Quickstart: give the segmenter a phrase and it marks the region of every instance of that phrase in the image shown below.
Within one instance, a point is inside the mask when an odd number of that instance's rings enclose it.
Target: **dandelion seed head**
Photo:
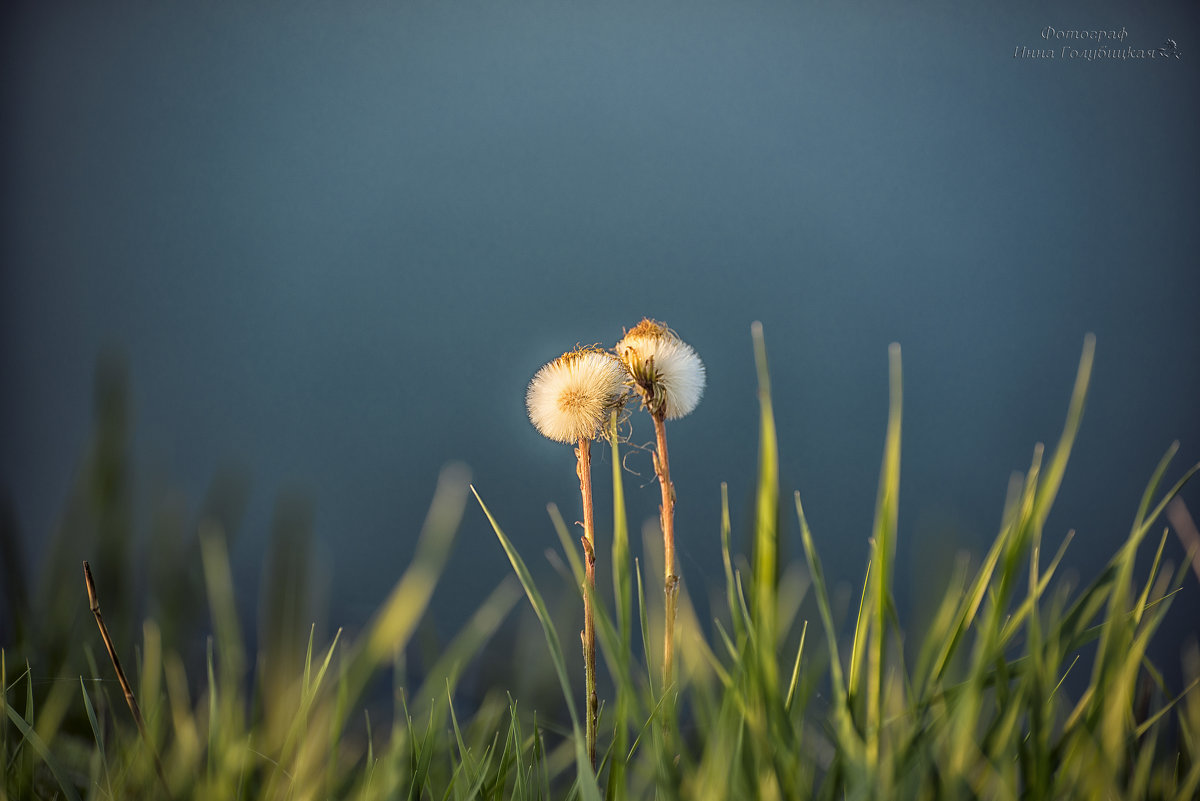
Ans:
[[[650,319],[645,319],[629,331],[616,347],[617,356],[624,364],[646,407],[654,414],[663,413],[668,420],[685,416],[695,408],[702,396],[706,381],[704,365],[692,347],[686,344],[666,325]]]
[[[620,405],[626,393],[627,375],[623,366],[613,355],[595,348],[577,348],[548,363],[536,373],[529,386],[526,398],[527,409],[532,422],[543,435],[555,441],[572,444],[582,440],[594,439],[607,422],[610,410]]]

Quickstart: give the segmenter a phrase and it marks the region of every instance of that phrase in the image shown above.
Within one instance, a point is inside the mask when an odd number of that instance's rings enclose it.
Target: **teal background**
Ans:
[[[143,533],[164,492],[197,502],[215,471],[233,462],[254,482],[235,552],[239,583],[253,600],[277,495],[307,497],[329,623],[356,626],[376,607],[407,562],[440,465],[455,458],[471,465],[476,486],[540,575],[551,573],[539,551],[557,545],[543,505],[579,516],[571,450],[540,438],[524,414],[524,388],[540,365],[578,343],[613,343],[645,314],[669,322],[705,359],[710,385],[696,413],[669,426],[682,570],[693,590],[719,579],[719,483],[728,481],[738,536],[750,522],[757,419],[749,323],[764,322],[773,376],[785,498],[799,488],[831,577],[853,593],[865,561],[885,424],[888,343],[903,344],[906,396],[897,590],[904,604],[941,585],[955,551],[982,552],[997,528],[1010,472],[1027,468],[1034,443],[1058,438],[1085,332],[1099,339],[1093,386],[1078,446],[1046,535],[1050,547],[1077,528],[1068,563],[1074,576],[1092,577],[1126,534],[1146,479],[1172,439],[1182,443],[1170,480],[1200,458],[1200,159],[1200,28],[1194,3],[1043,3],[395,2],[15,3],[3,11],[0,284],[0,473],[30,566],[41,563],[89,436],[93,366],[107,347],[123,353],[132,376],[136,527]],[[509,569],[479,510],[470,509],[434,617],[453,627]],[[1178,42],[1179,60],[1016,60],[1016,47],[1045,47],[1044,27],[1127,29],[1131,48]],[[632,527],[656,517],[657,494],[647,451],[628,456]],[[1166,639],[1195,634],[1200,593],[1190,577]],[[601,527],[608,521],[607,460],[597,466]],[[634,417],[634,442],[653,439],[647,419]],[[783,552],[799,558],[795,526],[789,521]],[[1178,565],[1184,550],[1172,533],[1166,555]],[[1200,485],[1183,494],[1198,517]]]

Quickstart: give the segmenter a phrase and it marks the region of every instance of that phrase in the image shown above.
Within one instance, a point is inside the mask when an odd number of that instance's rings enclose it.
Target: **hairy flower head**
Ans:
[[[644,319],[627,333],[615,348],[618,357],[626,367],[647,409],[653,414],[663,414],[668,420],[683,417],[692,411],[699,402],[705,386],[705,368],[695,351],[664,324],[648,319]]]
[[[555,441],[570,443],[594,439],[607,421],[610,410],[619,405],[626,393],[626,372],[620,362],[610,354],[595,348],[579,348],[566,353],[542,367],[535,375],[528,388],[526,402],[531,421],[543,435]]]

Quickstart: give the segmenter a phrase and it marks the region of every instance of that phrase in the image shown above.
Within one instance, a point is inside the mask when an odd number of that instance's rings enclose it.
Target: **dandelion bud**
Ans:
[[[530,419],[543,435],[553,440],[569,444],[594,439],[608,419],[610,410],[620,404],[626,393],[626,373],[620,362],[610,354],[594,348],[581,348],[564,354],[541,368],[533,378],[528,389],[526,401]]]
[[[668,420],[683,417],[692,411],[699,402],[705,386],[705,368],[695,351],[666,326],[649,318],[644,320],[628,332],[615,348],[618,357],[626,367],[647,409],[654,415],[664,415]]]

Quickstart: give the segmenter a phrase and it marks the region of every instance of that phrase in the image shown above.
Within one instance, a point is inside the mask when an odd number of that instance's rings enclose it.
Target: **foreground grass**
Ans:
[[[145,723],[145,737],[135,727],[87,609],[67,609],[52,593],[31,609],[16,592],[17,647],[0,652],[0,798],[390,799],[859,798],[1195,798],[1200,790],[1200,669],[1193,664],[1186,687],[1168,688],[1145,654],[1186,573],[1163,574],[1164,531],[1150,569],[1135,570],[1135,556],[1167,504],[1197,467],[1163,490],[1174,447],[1153,473],[1124,544],[1092,583],[1074,592],[1054,580],[1069,539],[1047,560],[1042,535],[1081,420],[1092,363],[1092,341],[1086,342],[1061,439],[1048,453],[1035,447],[1030,469],[1011,484],[1000,531],[978,567],[956,571],[926,631],[903,630],[891,593],[897,527],[902,398],[899,348],[891,352],[891,399],[871,549],[856,617],[837,621],[799,494],[781,505],[765,346],[755,331],[760,385],[760,446],[757,511],[749,576],[735,569],[727,502],[721,520],[725,607],[712,627],[701,625],[685,590],[678,598],[677,683],[663,688],[653,655],[660,651],[663,598],[645,580],[663,571],[631,556],[617,443],[613,440],[613,591],[594,599],[602,671],[612,685],[600,711],[599,768],[591,768],[567,663],[580,656],[561,642],[541,589],[485,504],[486,487],[476,495],[520,581],[501,584],[415,687],[406,680],[404,656],[432,596],[469,498],[466,473],[451,467],[440,479],[415,557],[367,628],[355,638],[306,639],[295,576],[305,572],[279,547],[256,655],[246,654],[237,616],[220,502],[197,529],[194,556],[175,554],[176,572],[125,658]],[[542,714],[496,689],[467,714],[456,711],[458,677],[520,599],[522,589],[545,633],[542,651],[560,685],[562,706]],[[778,518],[784,505],[799,523],[816,620],[799,620],[800,595],[778,578]],[[121,498],[110,479],[89,490],[96,513],[95,539],[123,549]],[[119,649],[135,641],[126,589],[97,587]],[[390,716],[367,703],[369,687],[390,672],[395,682]],[[577,548],[557,512],[552,514],[577,585],[586,586]],[[101,425],[94,462],[110,471],[121,450]],[[50,574],[55,587],[83,585],[75,554]],[[1073,698],[1063,686],[1068,673],[1088,678]]]

